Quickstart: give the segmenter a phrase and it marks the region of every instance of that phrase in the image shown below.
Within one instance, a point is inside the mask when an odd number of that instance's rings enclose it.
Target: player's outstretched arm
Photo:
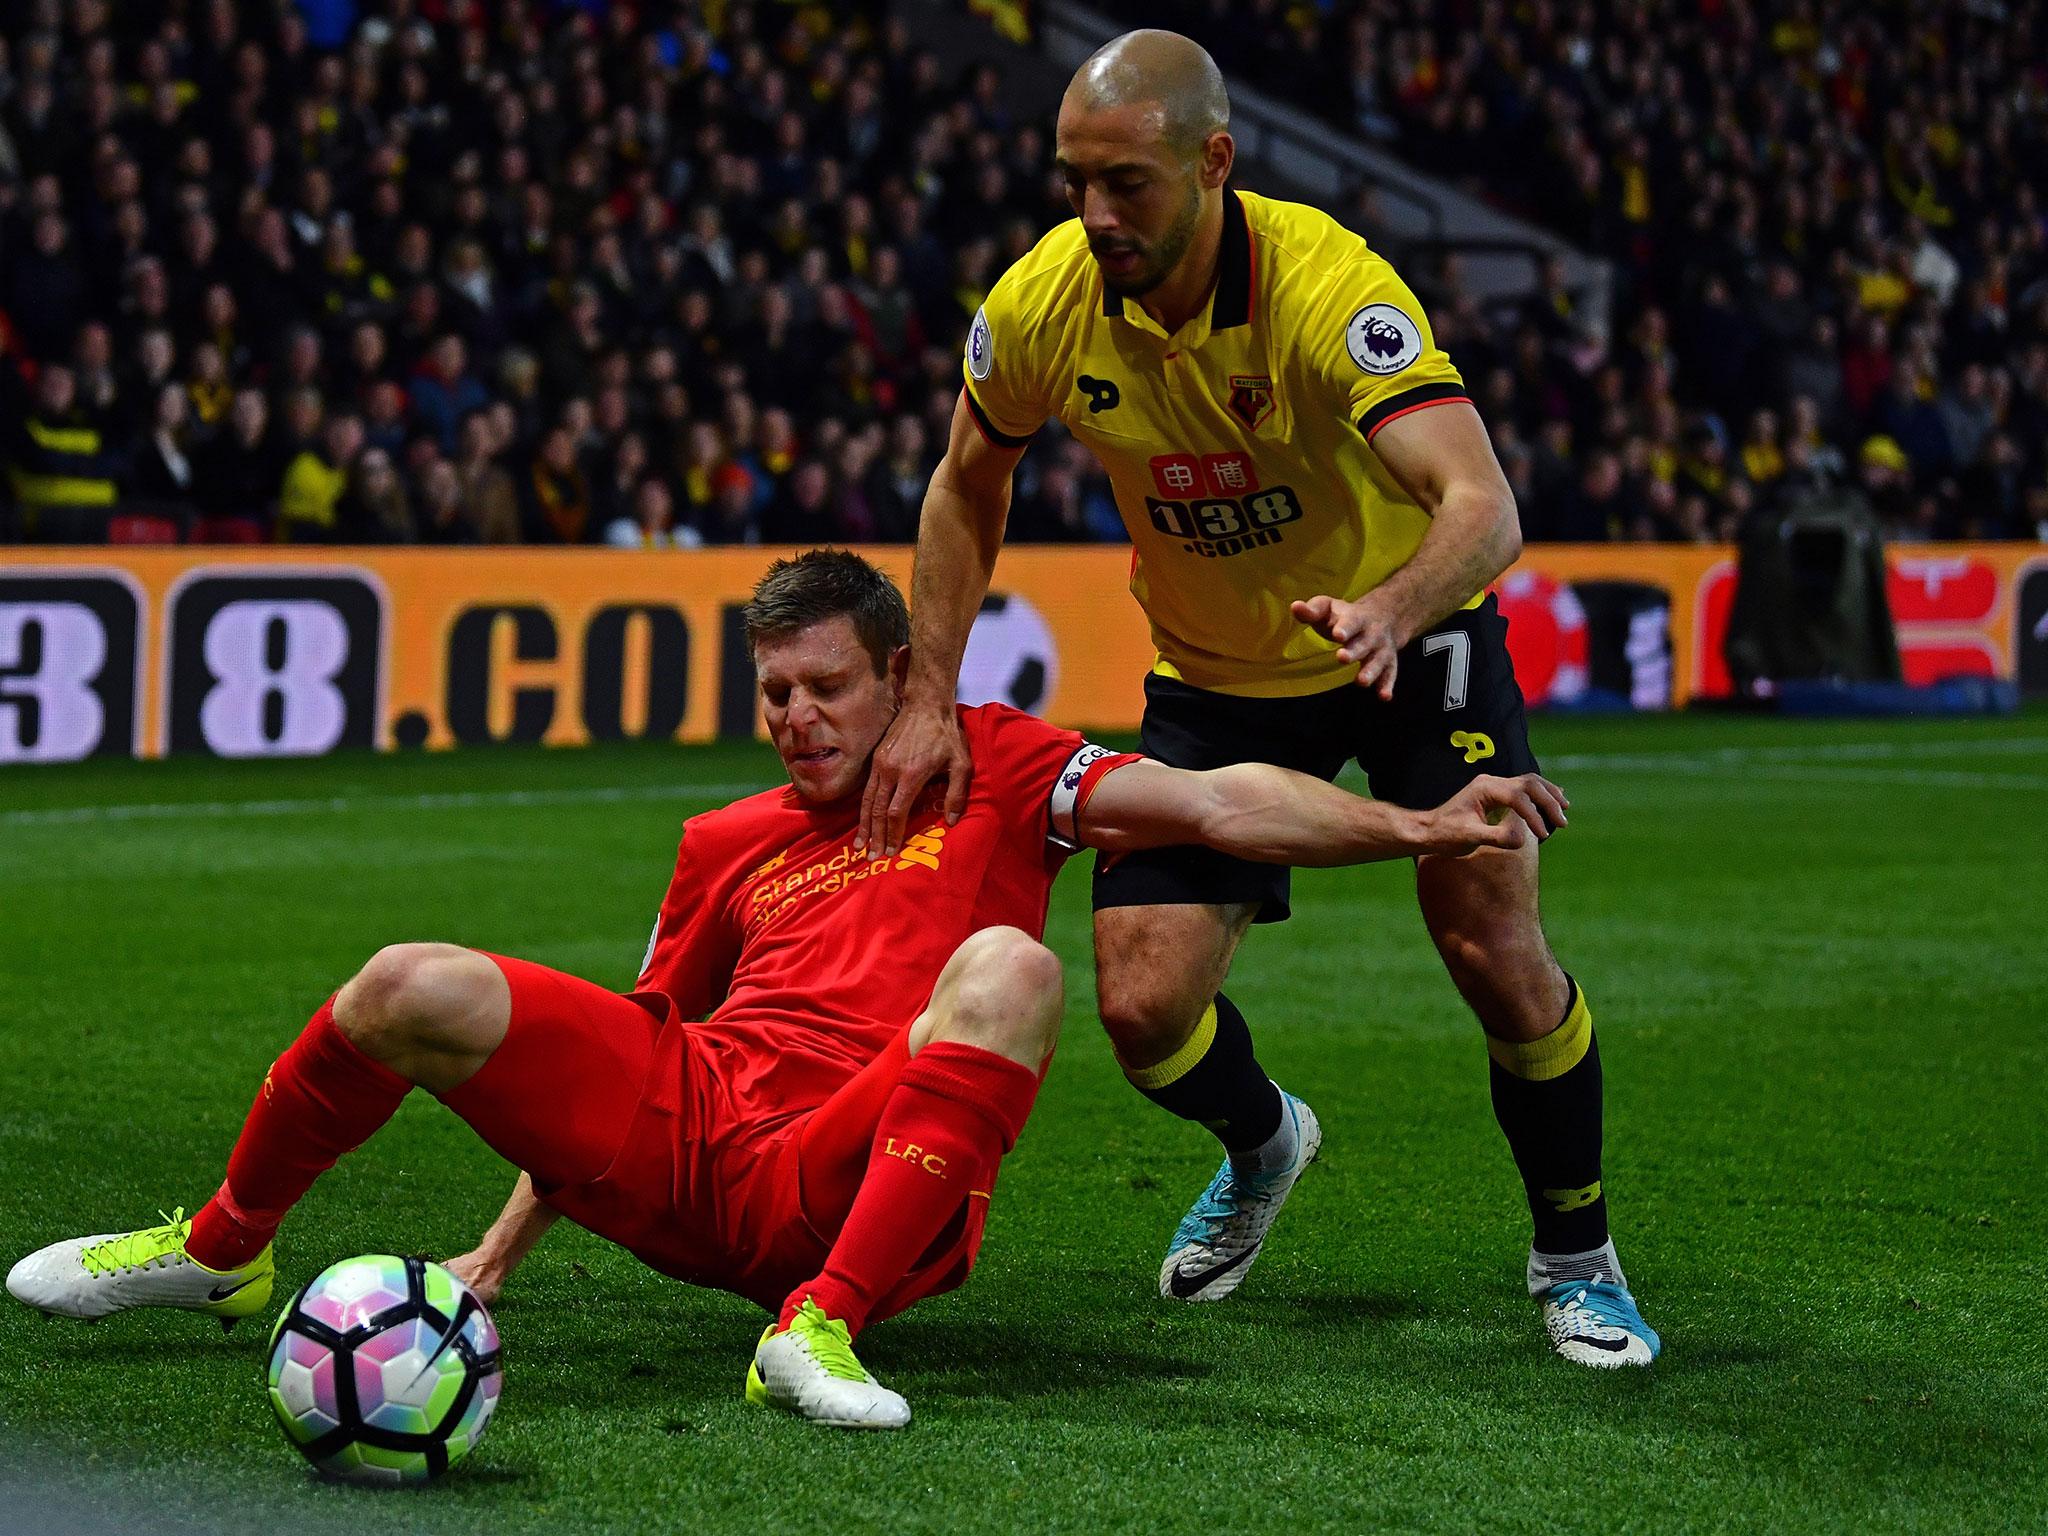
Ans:
[[[987,591],[1007,520],[1012,474],[1023,450],[991,442],[973,420],[964,391],[956,406],[947,452],[932,477],[922,506],[911,596],[912,626],[910,669],[902,708],[875,753],[863,801],[857,844],[885,856],[899,851],[910,807],[932,777],[948,775],[947,822],[956,822],[965,809],[972,767],[954,712],[959,670],[973,620]]]
[[[559,1214],[539,1201],[529,1175],[522,1172],[502,1213],[472,1252],[445,1261],[445,1266],[472,1289],[487,1306],[496,1302],[507,1279],[555,1222]]]
[[[1129,764],[1103,776],[1077,816],[1080,841],[1107,852],[1120,852],[1171,845],[1202,844],[1244,859],[1309,867],[1336,866],[1427,854],[1459,856],[1481,847],[1518,848],[1532,837],[1540,842],[1565,823],[1568,802],[1559,788],[1537,774],[1478,778],[1435,810],[1414,811],[1355,795],[1312,777],[1266,764],[1241,764],[1203,772],[1176,769],[1148,760]]]

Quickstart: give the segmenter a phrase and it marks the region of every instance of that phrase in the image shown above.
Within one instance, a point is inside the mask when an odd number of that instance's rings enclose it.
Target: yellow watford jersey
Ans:
[[[1226,190],[1218,282],[1210,305],[1169,338],[1137,303],[1106,292],[1078,220],[1059,225],[1000,279],[972,325],[964,367],[970,412],[988,438],[1015,447],[1053,416],[1093,450],[1107,471],[1135,549],[1131,589],[1147,613],[1159,655],[1156,670],[1200,687],[1241,695],[1290,696],[1337,687],[1354,676],[1325,641],[1291,617],[1289,602],[1323,593],[1353,599],[1377,585],[1415,553],[1430,519],[1385,469],[1369,445],[1378,429],[1405,412],[1467,396],[1458,373],[1435,344],[1419,303],[1385,260],[1326,214],[1309,207]]]

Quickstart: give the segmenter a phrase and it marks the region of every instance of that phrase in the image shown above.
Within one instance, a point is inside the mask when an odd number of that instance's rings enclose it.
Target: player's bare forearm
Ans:
[[[1338,660],[1357,665],[1356,683],[1390,700],[1394,694],[1401,649],[1469,601],[1512,563],[1521,550],[1519,522],[1513,497],[1477,413],[1467,401],[1452,400],[1401,415],[1385,424],[1372,440],[1381,462],[1432,521],[1411,558],[1365,594],[1320,593],[1293,601],[1293,617],[1335,644]]]
[[[1426,852],[1427,821],[1424,814],[1352,794],[1309,776],[1266,764],[1239,764],[1201,774],[1197,841],[1221,852],[1253,861],[1311,867],[1330,867],[1378,861]]]
[[[975,615],[987,591],[1007,520],[1011,477],[1022,450],[995,442],[974,420],[964,391],[957,402],[947,451],[934,473],[923,502],[913,578],[910,659],[903,704],[875,751],[863,795],[856,845],[872,854],[891,855],[900,850],[910,809],[927,784],[943,774],[947,782],[945,812],[949,824],[957,823],[967,806],[973,766],[953,713],[960,667]]]
[[[974,418],[964,389],[956,404],[946,453],[934,472],[922,506],[911,596],[912,620],[911,659],[907,691],[911,705],[952,709],[960,664],[975,615],[988,589],[1008,517],[1013,473],[1023,451],[991,441]]]
[[[1432,854],[1460,855],[1480,846],[1517,847],[1530,835],[1540,841],[1565,822],[1566,801],[1557,787],[1533,773],[1512,779],[1482,776],[1437,809],[1417,811],[1354,795],[1321,780],[1272,765],[1251,762],[1198,773],[1144,760],[1110,771],[1096,787],[1077,818],[1082,841],[1109,853],[1197,843],[1247,860],[1307,867],[1329,867]]]
[[[948,463],[942,463],[927,489],[921,512],[912,588],[912,634],[908,693],[921,701],[936,701],[950,708],[967,639],[979,607],[988,590],[1007,517],[1010,487],[1007,475],[998,485],[969,489],[956,484]]]
[[[1511,494],[1504,485],[1495,490],[1481,484],[1452,485],[1433,511],[1432,523],[1413,556],[1375,589],[1389,607],[1395,623],[1395,645],[1404,645],[1459,609],[1511,566],[1522,550],[1518,514]]]
[[[1506,570],[1520,553],[1521,535],[1514,498],[1477,411],[1466,401],[1450,401],[1394,419],[1371,440],[1382,463],[1432,521],[1413,556],[1372,592],[1370,601],[1392,623],[1395,646],[1403,645],[1447,617]],[[1342,594],[1360,600],[1365,594]]]
[[[446,1266],[479,1293],[486,1302],[494,1301],[503,1284],[558,1219],[558,1213],[538,1200],[530,1176],[522,1172],[501,1214],[472,1252],[449,1260]]]

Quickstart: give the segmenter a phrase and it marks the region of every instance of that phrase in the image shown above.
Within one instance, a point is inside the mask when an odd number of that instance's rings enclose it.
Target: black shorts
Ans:
[[[1313,695],[1284,698],[1243,697],[1205,690],[1155,674],[1147,677],[1140,750],[1172,766],[1203,770],[1244,762],[1268,762],[1329,780],[1353,757],[1366,773],[1374,797],[1409,809],[1434,808],[1481,774],[1514,775],[1539,769],[1528,739],[1523,700],[1505,643],[1507,624],[1490,593],[1478,608],[1460,612],[1401,649],[1392,701],[1352,684]],[[1096,860],[1093,891],[1094,908],[1162,904],[1257,904],[1259,922],[1283,921],[1289,914],[1290,870],[1185,845]]]

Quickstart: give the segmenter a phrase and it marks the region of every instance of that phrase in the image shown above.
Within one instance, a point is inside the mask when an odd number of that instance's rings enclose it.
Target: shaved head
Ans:
[[[1160,136],[1177,151],[1193,156],[1211,135],[1228,127],[1229,105],[1222,73],[1206,50],[1186,36],[1164,30],[1146,29],[1126,33],[1106,44],[1080,66],[1067,91],[1067,102],[1089,111],[1100,111],[1126,107],[1156,107]]]
[[[1186,37],[1159,29],[1129,32],[1106,45],[1081,65],[1064,95],[1057,122],[1055,159],[1070,205],[1080,220],[1108,291],[1129,296],[1178,292],[1169,284],[1177,272],[1188,292],[1179,294],[1176,310],[1198,299],[1213,270],[1215,242],[1220,237],[1222,190],[1234,159],[1224,81],[1209,53]]]

